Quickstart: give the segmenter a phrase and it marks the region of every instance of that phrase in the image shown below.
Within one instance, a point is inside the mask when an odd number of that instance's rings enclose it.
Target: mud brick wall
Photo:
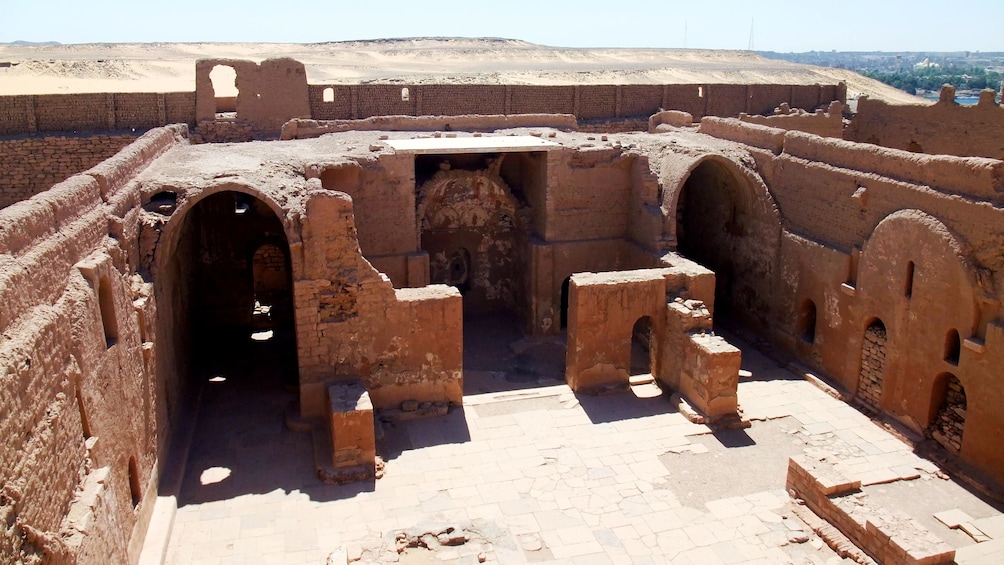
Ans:
[[[6,258],[0,272],[0,362],[0,397],[5,398],[0,426],[0,482],[3,494],[0,498],[0,554],[16,562],[73,563],[129,563],[138,557],[129,541],[142,538],[156,495],[156,393],[152,357],[155,347],[142,336],[154,336],[152,303],[143,298],[151,288],[136,276],[130,257],[137,256],[138,237],[127,228],[113,231],[113,226],[126,226],[139,212],[128,203],[140,200],[124,183],[183,137],[182,130],[165,128],[151,131],[111,159],[83,174],[75,175],[40,194],[0,210],[0,254]],[[79,535],[77,528],[86,528],[87,535]]]
[[[35,96],[35,114],[38,131],[97,131],[114,129],[114,94],[45,95]]]
[[[748,103],[746,113],[759,115],[766,114],[772,114],[774,109],[778,107],[778,100],[791,101],[792,97],[792,87],[785,85],[748,85]]]
[[[37,95],[0,97],[0,135],[33,134],[43,132],[146,130],[172,123],[187,123],[194,126],[195,93],[178,92],[174,93],[114,93]]]
[[[170,124],[187,123],[190,127],[195,125],[195,113],[196,97],[194,92],[173,92],[164,94],[164,101],[166,124]]]
[[[0,169],[4,172],[0,178],[0,208],[4,208],[47,189],[71,176],[94,166],[113,155],[138,137],[131,134],[99,135],[82,137],[60,136],[47,136],[0,140]]]
[[[411,88],[394,85],[359,85],[354,91],[356,96],[357,118],[363,118],[381,115],[415,115],[417,97],[413,96]],[[403,90],[408,89],[407,101],[404,99]]]
[[[419,97],[418,102],[418,113],[425,115],[502,114],[506,114],[506,87],[499,85],[426,85],[414,94]]]
[[[620,87],[620,100],[618,117],[647,117],[657,112],[663,105],[663,95],[664,89],[662,85],[626,85]]]
[[[714,116],[733,117],[747,111],[747,104],[748,90],[746,85],[723,84],[705,85],[704,90],[708,100],[705,115]]]
[[[35,131],[34,101],[32,96],[5,96],[0,98],[0,135],[13,135],[31,132]]]
[[[574,108],[576,93],[576,87],[572,86],[510,86],[510,113],[515,114],[543,113],[560,114],[574,114]]]
[[[707,92],[705,87],[700,85],[667,85],[667,102],[665,110],[678,110],[690,113],[696,121],[706,115],[707,105]]]
[[[579,86],[579,98],[575,114],[580,119],[586,120],[600,118],[617,117],[617,95],[618,87],[613,85]]]
[[[319,85],[308,85],[308,97],[311,109],[312,119],[322,120],[353,119],[352,104],[352,98],[354,94],[354,86],[342,85],[329,86]],[[332,102],[324,102],[324,91],[330,88],[334,96]]]

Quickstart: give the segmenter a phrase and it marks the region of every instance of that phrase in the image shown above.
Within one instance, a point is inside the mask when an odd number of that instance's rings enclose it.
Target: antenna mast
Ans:
[[[683,48],[685,49],[687,48],[688,30],[688,20],[685,20],[685,28],[684,33]]]
[[[751,24],[749,40],[748,48],[749,52],[754,50],[754,20],[755,19],[751,18]]]

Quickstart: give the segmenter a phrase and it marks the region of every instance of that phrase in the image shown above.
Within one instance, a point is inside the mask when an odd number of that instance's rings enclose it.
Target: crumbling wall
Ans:
[[[782,129],[800,131],[824,137],[843,138],[843,105],[835,100],[829,106],[826,111],[819,109],[812,113],[799,109],[790,108],[787,104],[783,104],[774,110],[773,115],[749,115],[745,113],[740,114],[739,119],[742,121]]]
[[[571,276],[566,379],[570,387],[577,392],[596,393],[627,388],[629,384],[632,333],[637,321],[644,318],[650,320],[649,356],[652,374],[662,386],[679,393],[710,421],[737,418],[738,402],[737,394],[740,351],[711,331],[711,316],[702,299],[713,301],[713,276],[711,272],[683,258],[668,254],[663,260],[664,268],[602,273],[579,273]]]
[[[0,140],[0,168],[5,172],[0,178],[0,209],[28,198],[60,182],[105,160],[136,139],[137,135],[129,134],[114,135],[72,136],[43,136]]]
[[[392,409],[409,400],[458,404],[462,403],[462,299],[456,288],[440,285],[397,290],[362,257],[356,241],[351,199],[346,194],[317,191],[306,200],[302,222],[302,245],[294,249],[294,286],[300,370],[301,413],[309,418],[325,415],[326,393],[325,382],[358,377],[366,386],[375,408]]]
[[[264,60],[259,64],[251,61],[232,59],[201,59],[196,62],[196,122],[213,121],[216,117],[216,97],[210,76],[212,69],[217,66],[228,66],[233,68],[237,74],[235,84],[238,89],[236,104],[236,118],[249,124],[256,131],[278,133],[283,123],[293,118],[309,118],[311,114],[307,89],[306,74],[303,64],[288,58]]]
[[[149,299],[149,285],[135,274],[138,237],[127,225],[135,217],[136,193],[125,182],[168,148],[182,140],[185,130],[165,128],[149,132],[109,161],[0,211],[0,329],[5,337],[0,344],[0,384],[4,400],[0,434],[7,439],[0,448],[0,512],[4,517],[0,531],[0,553],[25,563],[135,562],[156,493],[158,429],[154,409],[151,327],[155,307]]]
[[[981,157],[1004,159],[1004,140],[999,133],[1004,127],[1004,109],[995,102],[993,90],[984,91],[978,104],[971,106],[961,106],[954,101],[955,88],[946,87],[939,102],[932,105],[896,105],[863,97],[858,100],[856,113],[844,136],[846,140],[920,153]]]

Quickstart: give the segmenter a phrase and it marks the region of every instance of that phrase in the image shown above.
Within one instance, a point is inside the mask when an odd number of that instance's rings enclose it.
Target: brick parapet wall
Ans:
[[[386,115],[572,114],[583,120],[609,120],[647,117],[661,109],[687,111],[697,119],[707,115],[736,116],[742,112],[753,114],[768,113],[782,103],[809,110],[833,100],[845,101],[846,89],[843,85],[751,85],[724,84],[704,85],[582,85],[572,86],[445,84],[419,85],[407,84],[368,84],[364,85],[307,85],[311,118],[319,120],[356,119]],[[196,92],[172,92],[168,93],[110,93],[0,96],[0,136],[61,132],[142,130],[174,123],[184,123],[195,127]],[[331,101],[325,102],[324,93],[331,89]]]
[[[87,136],[56,136],[50,135],[0,140],[0,170],[4,171],[0,179],[0,209],[28,198],[82,171],[86,170],[111,157],[124,147],[137,139],[138,135],[122,133]]]
[[[112,93],[0,96],[0,135],[16,135],[52,132],[78,132],[132,130],[144,130],[172,123],[186,123],[194,126],[195,108],[195,92],[172,92],[168,93]]]
[[[744,85],[727,84],[707,85],[579,85],[575,86],[507,85],[439,85],[390,84],[386,85],[308,85],[312,118],[317,119],[357,119],[382,115],[439,115],[547,113],[572,114],[583,120],[606,120],[647,117],[662,108],[686,111],[698,118],[708,115],[735,116],[742,112],[754,114],[771,112],[783,102],[793,107],[809,110],[833,100],[845,101],[846,89],[843,85]],[[324,103],[324,91],[331,88],[332,100]],[[401,99],[406,88],[408,100]]]

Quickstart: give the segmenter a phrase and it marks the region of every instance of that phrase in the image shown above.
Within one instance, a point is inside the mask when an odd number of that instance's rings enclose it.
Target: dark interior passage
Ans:
[[[250,365],[264,365],[277,381],[294,387],[298,380],[290,261],[287,240],[281,223],[272,210],[261,200],[239,192],[220,192],[197,203],[187,214],[179,249],[186,251],[177,260],[191,262],[187,305],[188,335],[193,363],[192,376],[197,379],[243,374]]]

